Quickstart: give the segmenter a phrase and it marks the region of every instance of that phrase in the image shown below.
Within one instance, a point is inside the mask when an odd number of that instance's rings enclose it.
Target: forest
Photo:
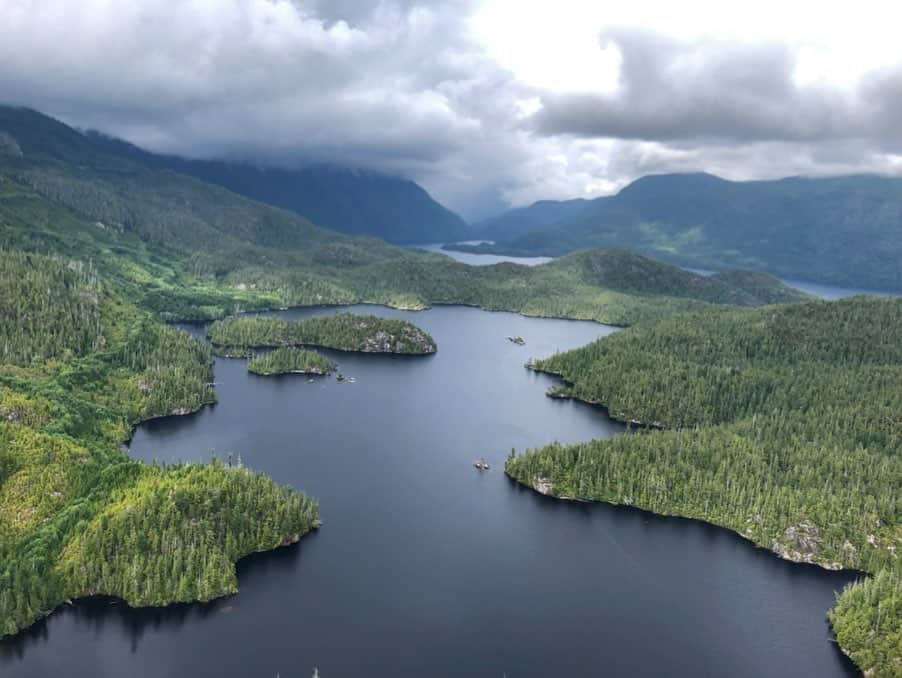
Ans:
[[[90,266],[61,258],[0,251],[0,297],[3,315],[0,366],[0,636],[18,632],[65,601],[93,594],[116,596],[133,605],[160,605],[181,601],[204,600],[236,592],[235,561],[248,554],[292,542],[319,524],[316,502],[253,471],[214,459],[211,464],[147,465],[130,459],[119,447],[138,422],[151,417],[190,412],[214,400],[210,350],[204,344],[158,322],[117,295]]]
[[[249,360],[247,368],[249,372],[259,375],[269,375],[293,373],[324,375],[329,374],[335,370],[337,365],[317,351],[294,347],[280,347],[269,352],[256,355]]]
[[[306,345],[345,351],[415,354],[427,354],[436,352],[436,343],[430,335],[411,323],[402,320],[350,313],[339,313],[334,315],[317,317],[294,321],[272,316],[232,317],[217,321],[208,326],[207,333],[213,345],[235,347],[280,347]],[[288,354],[280,354],[278,358],[289,358]]]
[[[0,150],[0,562],[0,635],[15,633],[69,598],[104,592],[140,605],[209,598],[235,591],[234,559],[290,541],[318,525],[317,503],[242,467],[214,460],[208,465],[149,466],[131,460],[118,447],[146,418],[191,412],[213,401],[210,348],[162,322],[223,320],[209,326],[217,351],[248,355],[251,346],[334,345],[348,351],[377,346],[436,350],[433,340],[422,332],[341,318],[298,329],[267,318],[230,315],[291,306],[368,303],[418,310],[437,304],[463,304],[536,316],[582,319],[633,327],[580,350],[535,363],[537,368],[564,375],[563,394],[606,405],[616,418],[664,427],[604,441],[534,450],[507,463],[509,475],[529,485],[546,479],[553,495],[624,503],[722,524],[787,558],[864,570],[875,575],[846,590],[829,616],[839,642],[860,666],[881,675],[899,674],[899,546],[900,327],[898,303],[867,300],[775,306],[809,299],[769,275],[744,271],[703,276],[620,249],[585,250],[533,268],[512,264],[472,268],[444,257],[326,231],[301,217],[142,161],[140,157],[32,111],[0,107],[0,128],[8,141]],[[646,228],[661,255],[686,242]],[[367,345],[370,329],[392,336]],[[879,273],[899,268],[890,256]]]
[[[733,277],[703,276],[616,248],[579,253],[539,267],[506,264],[478,267],[464,265],[441,255],[394,247],[374,238],[352,237],[322,229],[297,214],[254,201],[190,177],[163,170],[129,147],[77,131],[36,112],[0,106],[0,127],[22,152],[0,155],[0,248],[43,254],[53,254],[94,266],[103,279],[114,283],[124,297],[167,321],[206,321],[243,311],[328,304],[374,303],[407,309],[422,309],[437,304],[464,304],[543,317],[571,317],[624,326],[652,320],[668,313],[702,308],[709,304],[758,305],[802,300],[805,296],[767,275],[753,274]]]
[[[902,647],[900,569],[897,553],[902,544],[899,491],[902,467],[902,301],[860,297],[834,302],[817,302],[749,310],[710,309],[705,312],[674,316],[608,336],[586,347],[529,363],[535,369],[561,375],[568,383],[554,392],[604,405],[613,417],[638,428],[633,434],[566,446],[555,444],[509,459],[505,470],[515,480],[555,496],[631,505],[658,513],[695,518],[727,527],[787,559],[876,574],[845,590],[830,616],[838,641],[861,668],[884,676],[898,675]]]

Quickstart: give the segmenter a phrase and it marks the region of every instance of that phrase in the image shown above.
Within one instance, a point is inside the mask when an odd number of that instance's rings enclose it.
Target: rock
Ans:
[[[797,525],[787,527],[784,531],[782,540],[773,540],[772,550],[782,558],[797,562],[818,563],[817,557],[822,539],[822,531],[810,521],[804,520]],[[832,570],[831,564],[819,563]]]
[[[548,479],[542,478],[538,478],[534,481],[533,488],[539,493],[547,496],[551,496],[553,491],[553,485]]]

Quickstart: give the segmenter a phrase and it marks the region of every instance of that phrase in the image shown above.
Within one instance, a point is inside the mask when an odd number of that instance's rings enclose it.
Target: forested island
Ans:
[[[311,350],[294,347],[281,347],[267,353],[260,354],[253,357],[248,361],[248,371],[258,375],[270,375],[295,373],[304,374],[327,375],[336,370],[336,365],[322,354]]]
[[[242,317],[230,317],[210,324],[207,329],[208,336],[214,345],[234,347],[281,347],[306,345],[345,351],[376,353],[427,354],[436,352],[435,340],[428,334],[408,321],[359,314],[340,313],[330,316],[315,317],[297,321],[292,321],[270,316]],[[289,357],[280,353],[280,359]]]
[[[55,257],[0,250],[0,450],[0,636],[14,634],[69,599],[100,594],[118,597],[133,605],[160,605],[210,599],[237,591],[235,561],[246,555],[292,542],[319,524],[317,503],[250,470],[213,460],[210,464],[147,465],[130,459],[119,447],[139,421],[154,417],[186,413],[213,401],[210,351],[203,343],[162,324],[127,302],[91,265]]]
[[[589,346],[532,363],[533,368],[560,375],[570,383],[565,392],[574,397],[605,406],[616,419],[661,427],[665,430],[640,429],[636,434],[566,446],[555,444],[508,459],[505,470],[512,478],[553,496],[633,505],[657,513],[690,517],[731,528],[753,542],[791,560],[875,573],[874,577],[852,586],[840,598],[829,618],[841,646],[863,670],[882,676],[898,675],[902,653],[902,574],[897,553],[902,545],[899,488],[902,469],[902,301],[860,297],[834,302],[819,302],[751,310],[718,310],[675,316],[608,336]]]

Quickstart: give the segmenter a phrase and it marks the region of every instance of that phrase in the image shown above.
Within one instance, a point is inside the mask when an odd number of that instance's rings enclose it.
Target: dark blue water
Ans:
[[[608,436],[621,431],[598,407],[547,398],[543,392],[554,380],[523,369],[525,359],[584,344],[611,330],[591,323],[536,319],[446,306],[416,315],[369,307],[365,311],[411,319],[433,334],[440,349],[431,357],[333,354],[354,384],[295,376],[272,378],[247,375],[244,360],[216,360],[219,403],[195,415],[151,422],[138,428],[130,450],[141,459],[208,459],[211,450],[241,453],[244,463],[319,498],[324,526],[295,546],[244,560],[239,567],[240,594],[213,604],[139,612],[106,600],[79,601],[0,647],[0,675],[7,677],[309,677],[317,666],[323,678],[346,676],[594,676],[831,677],[851,675],[850,666],[831,642],[824,614],[850,576],[784,562],[727,531],[686,520],[661,518],[631,509],[556,501],[515,485],[501,473],[509,449]],[[471,462],[482,455],[493,464],[490,472],[478,473]],[[528,344],[521,348],[505,340],[506,335],[522,335]],[[291,318],[333,310],[287,312]]]

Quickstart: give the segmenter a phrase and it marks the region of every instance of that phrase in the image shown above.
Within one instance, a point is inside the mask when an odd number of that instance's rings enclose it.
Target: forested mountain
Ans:
[[[715,285],[689,273],[675,282],[672,267],[645,259],[642,289],[611,274],[619,257],[632,262],[618,269],[628,272],[637,260],[627,253],[603,253],[605,276],[573,264],[578,258],[533,268],[513,265],[470,267],[441,256],[395,248],[379,240],[346,236],[315,226],[296,214],[256,202],[216,186],[168,170],[155,168],[128,154],[115,151],[104,137],[82,134],[34,111],[0,106],[0,130],[5,140],[0,158],[0,247],[63,255],[93,265],[118,286],[127,286],[127,296],[167,320],[215,318],[242,309],[333,303],[373,302],[418,309],[434,303],[462,303],[539,315],[564,315],[622,324],[703,303],[763,303],[800,297],[773,284],[778,297],[747,295],[741,285]]]
[[[829,178],[790,178],[772,181],[731,182],[706,174],[673,174],[642,177],[611,198],[596,200],[573,217],[492,246],[482,246],[474,251],[553,256],[588,247],[624,247],[685,266],[712,269],[740,268],[767,271],[780,276],[839,285],[902,291],[902,178],[861,175]],[[459,246],[470,252],[474,247]]]
[[[166,169],[226,188],[233,192],[298,214],[319,226],[347,234],[373,236],[398,244],[445,242],[463,239],[469,232],[462,218],[436,201],[420,186],[411,180],[376,172],[325,164],[310,165],[296,169],[266,168],[243,163],[214,160],[197,160],[150,153],[121,141],[93,133],[94,140],[103,143],[114,153],[120,153],[157,169]]]
[[[256,167],[248,164],[189,159],[150,153],[125,142],[94,132],[82,134],[28,109],[0,106],[0,141],[0,154],[11,155],[17,147],[27,158],[36,155],[71,162],[84,162],[109,169],[129,166],[129,161],[158,170],[168,170],[225,188],[235,193],[293,212],[322,227],[349,234],[374,236],[396,243],[442,242],[465,239],[469,229],[460,217],[437,202],[420,186],[413,181],[375,172],[328,165],[313,165],[294,170]]]
[[[838,640],[861,668],[883,676],[897,675],[902,655],[902,571],[897,553],[902,546],[902,506],[898,492],[902,469],[902,353],[902,301],[859,297],[835,302],[816,302],[748,310],[715,308],[687,315],[677,315],[608,336],[586,347],[532,363],[533,368],[562,375],[570,384],[552,392],[606,405],[614,418],[661,428],[566,447],[556,444],[510,459],[505,468],[512,477],[547,494],[633,505],[659,513],[687,516],[730,527],[752,541],[791,560],[869,571],[879,576],[849,589],[831,616]]]
[[[471,237],[493,241],[503,241],[512,240],[529,233],[552,229],[558,224],[570,220],[592,205],[593,201],[581,199],[562,201],[542,200],[525,207],[512,209],[499,215],[472,225]]]

